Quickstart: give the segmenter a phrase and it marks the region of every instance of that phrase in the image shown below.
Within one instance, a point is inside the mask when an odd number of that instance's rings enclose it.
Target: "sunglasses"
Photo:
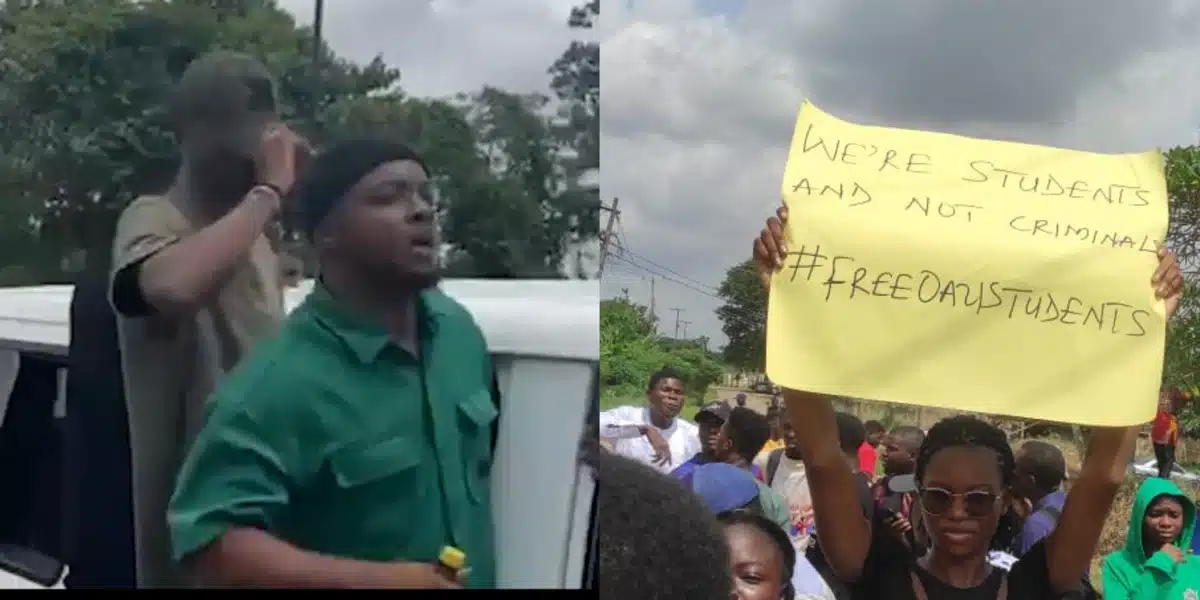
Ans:
[[[997,512],[1000,498],[998,494],[989,491],[979,490],[970,491],[965,493],[953,493],[944,489],[933,487],[926,487],[919,490],[922,511],[932,516],[941,516],[951,509],[956,499],[961,498],[965,511],[969,517],[982,518],[991,516]]]

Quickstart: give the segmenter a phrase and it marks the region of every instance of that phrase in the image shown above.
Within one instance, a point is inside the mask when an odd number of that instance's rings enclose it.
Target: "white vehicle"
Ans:
[[[1158,477],[1158,470],[1157,461],[1154,457],[1139,462],[1135,461],[1129,468],[1134,474],[1147,477]],[[1171,479],[1175,479],[1193,482],[1200,481],[1200,476],[1184,469],[1177,464],[1173,464],[1171,474]]]
[[[595,486],[589,470],[578,465],[577,454],[586,419],[595,417],[588,409],[597,405],[599,347],[598,320],[599,287],[595,281],[499,280],[446,280],[441,287],[468,308],[485,333],[498,375],[501,413],[493,479],[493,510],[496,524],[497,584],[503,588],[579,589],[594,578]],[[0,289],[0,426],[4,421],[8,401],[22,361],[52,361],[59,367],[59,387],[54,416],[65,417],[66,360],[70,334],[68,320],[72,285]],[[53,559],[26,550],[0,547],[0,589],[60,587],[67,568]],[[289,310],[298,305],[312,288],[311,280],[288,293],[286,300]]]

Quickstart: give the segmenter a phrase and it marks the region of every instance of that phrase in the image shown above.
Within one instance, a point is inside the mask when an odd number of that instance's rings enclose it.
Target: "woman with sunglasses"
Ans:
[[[836,575],[852,587],[854,598],[878,600],[1041,600],[1079,594],[1080,576],[1087,568],[1136,442],[1136,428],[1093,428],[1087,457],[1067,498],[1055,531],[1028,551],[1007,571],[987,563],[988,549],[1007,546],[1016,527],[1008,512],[1010,487],[1014,476],[1014,455],[1003,431],[974,417],[955,415],[932,426],[917,456],[915,474],[923,523],[931,545],[925,555],[914,559],[873,551],[871,523],[856,511],[845,509],[856,504],[854,477],[841,454],[836,434],[834,409],[828,396],[796,390],[784,390],[784,397],[808,476],[818,530],[839,532],[823,542],[822,548]],[[781,224],[788,218],[786,208],[780,208],[754,243],[754,257],[763,286],[769,287],[771,275],[782,267],[787,252]],[[1173,253],[1160,250],[1158,267],[1151,279],[1157,297],[1164,299],[1168,318],[1177,308],[1183,280]]]

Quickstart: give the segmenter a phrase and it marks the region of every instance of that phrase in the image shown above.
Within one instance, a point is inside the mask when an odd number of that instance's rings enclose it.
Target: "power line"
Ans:
[[[614,259],[613,266],[620,265],[625,273],[645,279],[645,274],[673,283],[690,291],[714,299],[725,301],[725,299],[714,293],[696,287],[690,284],[638,263],[624,255],[614,255],[610,258]],[[742,320],[744,325],[756,325],[765,322],[767,313],[754,310],[741,313],[726,311],[724,315],[729,320]]]

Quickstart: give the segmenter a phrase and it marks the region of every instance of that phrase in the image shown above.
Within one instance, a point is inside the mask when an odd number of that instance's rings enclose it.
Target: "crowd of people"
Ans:
[[[1002,429],[974,415],[943,418],[926,431],[914,425],[885,426],[834,410],[833,397],[785,388],[764,414],[722,401],[703,406],[692,423],[680,418],[686,383],[680,374],[666,369],[650,376],[644,406],[618,406],[599,415],[599,436],[606,450],[597,469],[601,487],[601,591],[604,598],[730,598],[784,600],[958,600],[1098,598],[1088,571],[1103,527],[1134,451],[1139,427],[1093,428],[1083,463],[1068,492],[1066,459],[1057,447],[1041,440],[1027,440],[1015,449]],[[1200,590],[1190,549],[1196,503],[1167,478],[1150,478],[1139,487],[1126,547],[1104,558],[1101,577],[1105,599],[1195,599]],[[764,287],[786,254],[782,229],[787,210],[781,208],[754,243],[754,255]],[[1177,307],[1183,281],[1173,254],[1163,250],[1150,280],[1169,317]]]

